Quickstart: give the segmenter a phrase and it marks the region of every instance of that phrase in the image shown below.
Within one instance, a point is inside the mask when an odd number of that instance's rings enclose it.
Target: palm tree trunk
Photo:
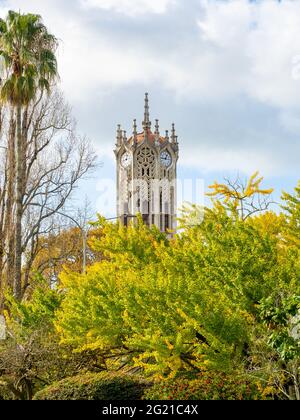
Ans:
[[[6,287],[13,288],[14,270],[14,255],[15,251],[14,242],[14,222],[13,206],[15,199],[15,172],[16,168],[15,155],[15,141],[16,129],[15,114],[12,106],[10,112],[10,120],[8,144],[8,148],[7,153],[8,153],[7,168],[7,185],[5,209],[4,231],[5,239],[5,249],[7,257],[6,266]]]
[[[22,225],[23,199],[23,147],[22,124],[22,109],[20,103],[17,107],[17,115],[16,126],[17,130],[16,165],[16,209],[15,232],[15,266],[14,281],[13,290],[14,296],[17,300],[21,300],[22,294]]]

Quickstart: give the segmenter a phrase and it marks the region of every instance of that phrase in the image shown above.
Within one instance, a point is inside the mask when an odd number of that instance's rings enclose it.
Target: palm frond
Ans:
[[[55,54],[57,46],[57,39],[51,34],[47,30],[40,15],[36,14],[23,14],[13,11],[9,11],[5,21],[0,19],[0,55],[3,67],[6,73],[6,77],[2,84],[0,93],[1,101],[8,102],[14,105],[17,104],[27,105],[36,95],[38,90],[50,91],[50,83],[58,77],[57,62]]]

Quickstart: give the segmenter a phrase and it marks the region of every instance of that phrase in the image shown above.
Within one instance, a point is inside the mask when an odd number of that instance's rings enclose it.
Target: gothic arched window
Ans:
[[[155,179],[155,172],[156,160],[154,151],[147,147],[143,147],[138,150],[136,159],[137,161],[137,178],[145,182],[140,185],[140,192],[139,197],[142,203],[146,201],[149,203],[151,199],[151,195],[150,180]]]
[[[143,147],[138,151],[137,155],[138,169],[138,177],[141,178],[153,178],[155,174],[155,155],[154,151],[149,148],[145,147]]]

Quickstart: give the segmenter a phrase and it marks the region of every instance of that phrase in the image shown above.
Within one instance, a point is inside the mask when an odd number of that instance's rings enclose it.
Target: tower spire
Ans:
[[[137,126],[136,119],[134,119],[133,122],[133,135],[136,136],[137,134]]]
[[[159,120],[157,119],[154,121],[156,122],[155,127],[155,133],[154,131],[155,137],[155,145],[158,146],[160,145],[160,140],[159,142],[160,137],[159,124]]]
[[[172,127],[172,131],[171,138],[173,143],[177,142],[176,141],[176,134],[175,125],[173,122]]]
[[[116,136],[117,140],[117,146],[120,146],[122,141],[122,133],[121,126],[122,125],[118,124],[117,129],[117,138]]]
[[[159,121],[158,119],[154,120],[156,121],[155,128],[155,133],[154,133],[156,137],[159,137],[160,136],[159,125]]]
[[[136,119],[134,119],[133,122],[133,139],[135,145],[137,142],[137,126]]]
[[[144,118],[143,125],[144,131],[151,128],[150,116],[149,109],[149,104],[148,93],[145,93],[145,97],[144,114]]]

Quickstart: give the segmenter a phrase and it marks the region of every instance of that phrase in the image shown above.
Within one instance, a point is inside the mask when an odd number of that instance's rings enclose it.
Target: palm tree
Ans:
[[[22,226],[23,198],[25,190],[25,174],[28,121],[28,112],[29,106],[46,92],[50,91],[51,83],[58,76],[57,69],[57,63],[55,55],[57,44],[56,38],[48,32],[42,21],[41,16],[33,14],[25,14],[9,11],[6,20],[0,19],[0,55],[5,74],[0,89],[0,96],[2,103],[10,105],[14,109],[16,123],[15,158],[16,164],[15,201],[15,248],[13,290],[16,298],[21,300],[22,292],[21,274],[22,270]]]

